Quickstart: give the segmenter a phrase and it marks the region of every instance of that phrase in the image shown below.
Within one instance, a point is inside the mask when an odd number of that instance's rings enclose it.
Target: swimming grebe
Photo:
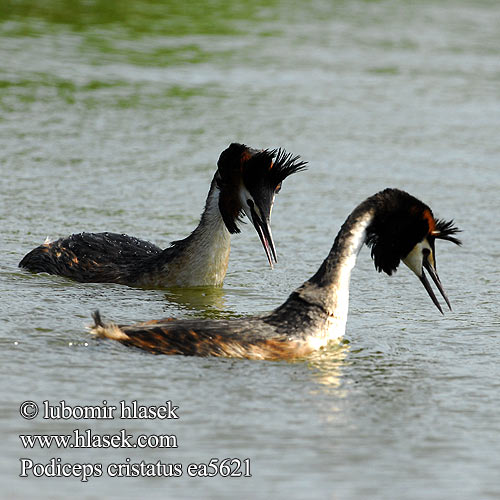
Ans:
[[[98,310],[94,315],[95,324],[91,331],[99,336],[116,340],[126,345],[138,347],[154,353],[205,356],[217,356],[256,359],[290,359],[304,356],[334,340],[338,340],[344,334],[348,311],[350,276],[359,251],[365,242],[370,248],[376,269],[391,275],[402,261],[417,275],[440,312],[441,308],[424,273],[424,268],[428,271],[447,304],[452,309],[436,272],[435,239],[441,239],[461,244],[453,235],[459,231],[450,221],[435,219],[429,207],[408,193],[395,189],[387,189],[368,198],[353,210],[338,233],[330,253],[314,275],[291,294],[283,304],[267,315],[230,320],[177,320],[165,319],[126,326],[102,323]]]
[[[122,234],[110,233],[80,233],[52,242],[47,242],[28,253],[18,265],[33,272],[43,272],[64,276],[82,282],[94,282],[115,283],[141,287],[190,286],[217,286],[222,284],[227,271],[230,248],[230,234],[241,232],[237,224],[245,213],[251,221],[259,236],[271,267],[277,260],[276,252],[270,229],[270,218],[275,196],[280,190],[282,181],[288,176],[305,168],[305,162],[281,149],[273,150],[256,150],[242,144],[232,143],[220,156],[217,170],[212,180],[205,207],[198,225],[187,238],[174,242],[164,250],[149,242]]]

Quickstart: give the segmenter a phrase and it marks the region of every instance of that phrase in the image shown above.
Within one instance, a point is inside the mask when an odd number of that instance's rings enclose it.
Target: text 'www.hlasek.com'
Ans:
[[[250,477],[250,458],[210,458],[201,462],[193,462],[188,464],[157,461],[133,460],[129,457],[117,462],[106,463],[100,462],[91,463],[69,462],[57,456],[41,462],[23,456],[20,460],[20,477],[74,477],[85,483],[91,478],[100,477],[104,475],[115,478],[126,477],[180,477],[184,475],[191,477]],[[63,400],[54,405],[45,399],[40,407],[35,401],[24,401],[19,408],[20,415],[26,420],[33,420],[38,417],[48,421],[90,421],[117,420],[123,422],[134,420],[179,420],[179,408],[169,400],[160,405],[142,405],[135,401],[127,402],[121,401],[116,405],[110,405],[105,399],[100,405],[69,405]],[[97,433],[89,428],[75,428],[69,434],[35,433],[18,435],[24,450],[43,449],[51,450],[80,449],[155,449],[162,450],[179,448],[176,434],[130,434],[124,428],[112,433]]]

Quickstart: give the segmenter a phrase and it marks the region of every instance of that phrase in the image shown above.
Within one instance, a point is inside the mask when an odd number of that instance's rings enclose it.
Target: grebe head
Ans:
[[[219,207],[225,224],[230,233],[236,233],[240,232],[238,224],[245,213],[256,229],[271,267],[278,260],[270,228],[271,213],[275,196],[280,191],[282,181],[290,175],[305,168],[306,162],[300,160],[299,156],[294,156],[281,149],[273,150],[258,150],[250,148],[242,144],[233,143],[221,154],[218,163],[219,178],[217,182],[220,190]]]
[[[453,222],[434,218],[432,211],[427,205],[405,192],[395,189],[386,189],[369,199],[375,207],[375,213],[373,221],[367,229],[367,245],[371,247],[371,253],[376,269],[391,275],[402,261],[417,275],[433,302],[442,314],[442,309],[425,275],[424,268],[428,272],[450,309],[451,305],[442,285],[436,270],[435,241],[439,239],[448,240],[460,246],[460,240],[453,236],[460,231]]]

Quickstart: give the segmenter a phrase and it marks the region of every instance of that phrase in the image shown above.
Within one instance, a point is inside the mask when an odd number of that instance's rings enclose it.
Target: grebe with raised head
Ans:
[[[348,311],[350,276],[360,249],[365,242],[370,248],[376,269],[391,275],[402,261],[416,274],[439,311],[443,312],[423,269],[428,272],[450,309],[450,304],[436,271],[435,244],[436,239],[448,240],[458,245],[462,243],[454,236],[459,231],[452,222],[436,219],[428,206],[406,192],[396,189],[387,189],[368,198],[355,208],[343,224],[327,257],[314,275],[291,294],[285,302],[269,314],[232,320],[179,320],[165,319],[126,326],[103,323],[97,310],[94,314],[93,333],[101,337],[108,338],[158,354],[170,354],[231,357],[254,359],[290,359],[304,356],[324,346],[330,341],[341,339],[344,334]]]
[[[258,234],[271,267],[277,258],[270,227],[270,217],[276,193],[280,190],[282,181],[288,176],[305,168],[305,162],[281,149],[271,150],[256,150],[242,144],[232,143],[220,156],[199,224],[187,238],[174,242],[164,250],[149,242],[122,234],[110,233],[80,233],[52,242],[48,241],[28,253],[18,265],[33,272],[43,272],[67,277],[82,282],[116,283],[141,287],[191,286],[217,286],[222,284],[227,271],[230,248],[230,234],[241,232],[238,225],[244,213],[250,219]]]

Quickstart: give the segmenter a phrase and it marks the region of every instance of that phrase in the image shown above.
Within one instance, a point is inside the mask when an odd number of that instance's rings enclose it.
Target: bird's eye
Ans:
[[[426,257],[428,257],[430,254],[430,250],[427,248],[423,248],[422,250],[422,254]]]
[[[253,200],[249,199],[247,199],[247,203],[250,208],[253,208],[254,204]]]
[[[275,191],[276,194],[280,192],[282,186],[281,182],[276,186]]]

